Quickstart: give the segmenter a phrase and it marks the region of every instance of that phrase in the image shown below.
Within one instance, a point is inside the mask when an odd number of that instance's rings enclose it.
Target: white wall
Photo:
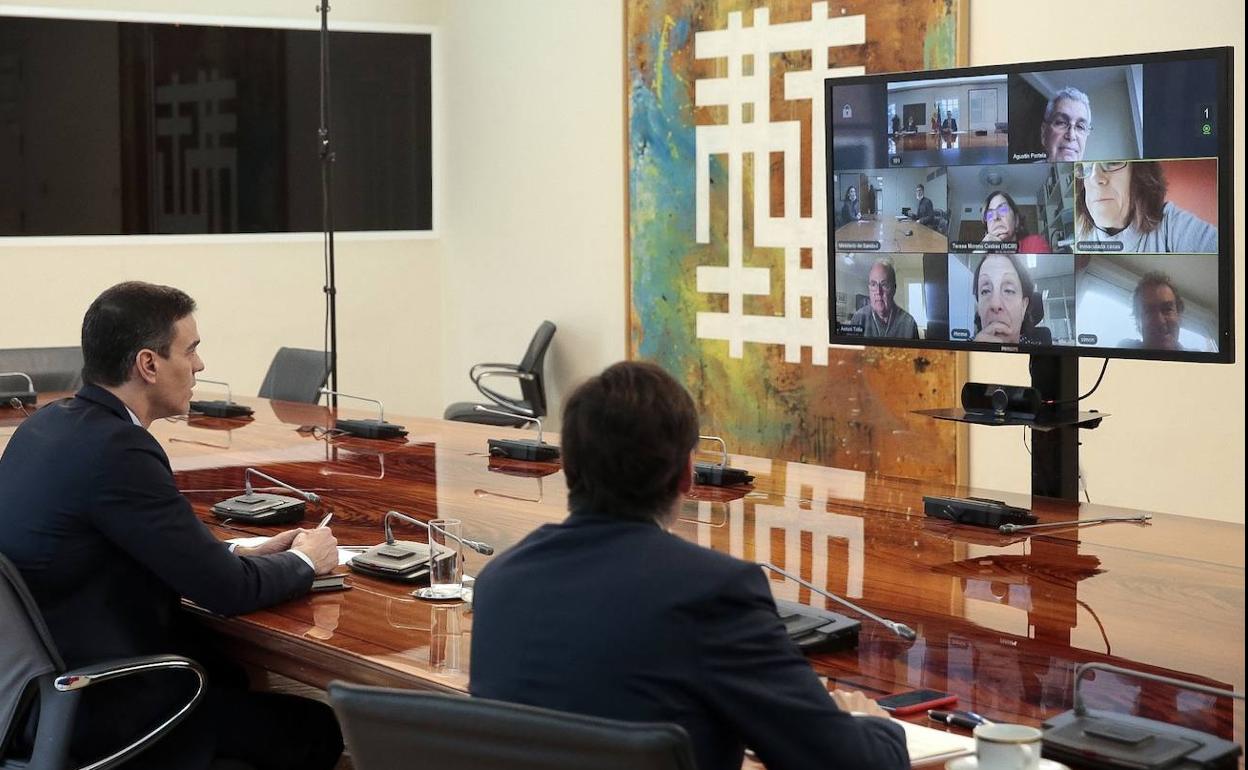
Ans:
[[[1056,17],[1030,16],[1026,35],[1000,35],[996,31],[1016,25],[1018,3],[977,0],[971,4],[971,64],[982,64],[1235,45],[1234,145],[1237,157],[1234,179],[1236,303],[1236,365],[1225,366],[1113,361],[1098,392],[1086,404],[1111,414],[1096,431],[1083,431],[1082,463],[1093,502],[1243,522],[1245,441],[1244,288],[1244,8],[1233,0],[1192,0],[1179,9],[1163,0],[1095,2],[1080,6],[1080,29],[1114,29],[1113,35],[1071,35],[1068,23]],[[971,483],[985,487],[1021,491],[1029,489],[1029,461],[1018,429],[974,428],[970,436]],[[1001,354],[971,354],[970,378],[978,382],[1027,382],[1026,357]],[[1090,388],[1100,368],[1099,360],[1085,360],[1081,366],[1081,388]]]
[[[553,426],[562,394],[576,383],[626,355],[625,289],[626,285],[623,8],[620,2],[544,0],[540,5],[479,0],[455,0],[447,7],[448,151],[447,219],[443,271],[443,348],[442,389],[447,401],[479,398],[465,373],[477,361],[517,361],[537,325],[546,318],[558,326],[546,364]]]

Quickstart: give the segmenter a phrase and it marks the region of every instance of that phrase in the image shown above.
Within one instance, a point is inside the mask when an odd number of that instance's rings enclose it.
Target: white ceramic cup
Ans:
[[[1040,763],[1042,731],[1036,728],[1023,725],[995,723],[978,725],[973,732],[976,743],[976,752],[979,770],[1038,770]]]

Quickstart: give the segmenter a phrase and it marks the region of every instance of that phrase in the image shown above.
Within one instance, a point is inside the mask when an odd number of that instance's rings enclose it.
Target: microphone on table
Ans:
[[[314,493],[299,489],[248,466],[244,473],[245,493],[214,504],[211,510],[216,517],[258,524],[279,524],[302,520],[306,509],[305,501],[309,503],[321,503],[321,498]],[[303,500],[283,495],[254,492],[251,480],[253,474],[299,495]]]
[[[1061,762],[1111,768],[1194,767],[1233,767],[1243,750],[1236,742],[1183,725],[1105,710],[1087,708],[1080,686],[1086,672],[1095,670],[1164,684],[1191,691],[1243,700],[1244,693],[1212,687],[1169,677],[1093,661],[1080,664],[1074,672],[1073,708],[1043,721],[1042,751],[1045,757]]]
[[[403,425],[386,422],[384,418],[384,406],[381,401],[374,399],[347,394],[322,387],[318,392],[323,395],[330,395],[378,404],[379,410],[379,415],[377,419],[335,419],[334,428],[357,437],[373,439],[386,439],[402,437],[407,435],[407,431]]]
[[[0,398],[3,402],[16,409],[35,404],[37,400],[37,395],[33,380],[28,373],[19,371],[0,372],[0,378],[11,377],[21,377],[27,382],[27,390],[6,390],[0,391]],[[29,416],[28,412],[23,409],[25,413]]]
[[[426,522],[396,511],[392,510],[387,512],[383,520],[385,541],[352,558],[347,564],[352,570],[373,576],[401,582],[413,582],[426,578],[431,550],[429,544],[416,542],[395,540],[392,528],[392,520],[399,519],[429,530],[429,526]],[[446,531],[447,536],[481,555],[492,555],[495,549],[486,543],[457,536]]]
[[[713,486],[730,486],[753,483],[754,477],[745,470],[734,468],[728,466],[728,455],[725,442],[720,436],[700,435],[699,440],[716,442],[720,445],[721,453],[721,459],[719,463],[694,462],[694,483]]]
[[[487,443],[490,455],[518,460],[544,462],[556,460],[560,457],[560,448],[543,442],[542,423],[539,418],[489,408],[478,404],[474,409],[477,411],[520,420],[537,425],[537,439],[488,439]]]
[[[881,624],[903,639],[913,641],[917,636],[916,632],[907,625],[881,617],[847,600],[820,588],[797,576],[783,570],[768,562],[762,562],[760,565],[797,583],[825,597],[833,600]]]
[[[226,388],[227,396],[225,400],[191,400],[190,405],[191,410],[210,417],[229,418],[242,417],[252,415],[254,410],[248,406],[232,402],[232,392],[227,382],[196,377],[197,383],[207,383],[221,385]]]

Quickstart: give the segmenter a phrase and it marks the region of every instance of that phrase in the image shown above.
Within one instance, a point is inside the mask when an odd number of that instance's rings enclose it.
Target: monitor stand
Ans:
[[[1032,498],[1039,496],[1077,501],[1079,494],[1079,423],[1058,424],[1047,430],[1033,430],[1031,438]],[[1044,399],[1056,401],[1063,405],[1057,410],[1057,416],[1078,411],[1079,358],[1071,356],[1031,355],[1029,365],[1032,387],[1038,390]]]
[[[1057,406],[1041,410],[1040,414],[1028,416],[986,414],[958,408],[917,410],[919,414],[935,418],[984,425],[1010,425],[1031,427],[1032,496],[1077,501],[1079,492],[1079,428],[1096,428],[1107,414],[1095,411],[1079,412],[1078,357],[1055,355],[1031,355],[1030,359],[1031,387],[1036,389],[1044,400],[1057,402]]]

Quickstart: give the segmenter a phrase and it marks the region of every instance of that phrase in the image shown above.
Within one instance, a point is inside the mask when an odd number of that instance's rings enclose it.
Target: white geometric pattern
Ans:
[[[799,363],[802,347],[811,347],[813,364],[828,365],[827,254],[825,220],[823,93],[825,77],[863,74],[863,66],[828,68],[828,48],[866,43],[864,15],[828,17],[828,3],[813,2],[810,20],[770,25],[768,8],[754,9],[752,27],[743,27],[741,12],[729,13],[727,29],[696,32],[694,42],[696,59],[726,59],[727,76],[695,80],[695,106],[726,106],[727,124],[695,126],[695,235],[697,243],[710,244],[710,157],[726,155],[728,174],[728,266],[697,266],[696,291],[728,296],[728,312],[697,312],[696,338],[728,341],[730,357],[742,358],[744,341],[784,345],[785,362]],[[812,69],[784,73],[782,99],[811,101],[811,217],[800,216],[800,122],[770,119],[770,63],[772,54],[811,51]],[[755,170],[753,197],[753,241],[756,247],[784,249],[784,316],[745,315],[745,295],[770,295],[771,269],[744,266],[743,168],[746,155],[752,156]],[[783,155],[783,216],[771,217],[770,160],[773,152]],[[801,298],[810,297],[812,318],[801,318]],[[812,249],[811,267],[801,268],[801,249]],[[752,63],[752,71],[746,75],[746,56]],[[747,104],[753,118],[747,122]]]

